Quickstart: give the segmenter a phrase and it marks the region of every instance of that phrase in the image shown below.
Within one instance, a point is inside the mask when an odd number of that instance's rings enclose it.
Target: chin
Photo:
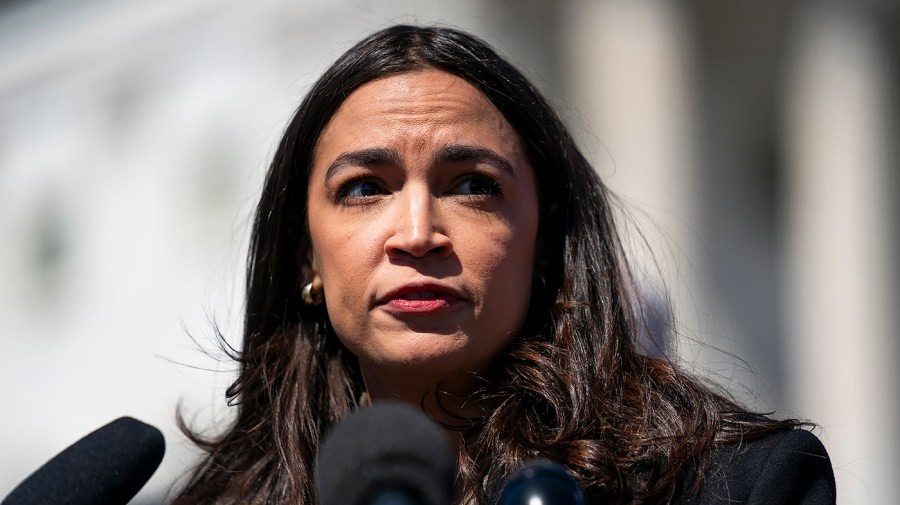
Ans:
[[[378,364],[383,370],[422,377],[425,380],[433,380],[450,379],[465,375],[474,377],[486,370],[489,366],[491,359],[474,355],[471,349],[461,348],[430,348],[417,350],[406,349],[401,353],[393,353]]]

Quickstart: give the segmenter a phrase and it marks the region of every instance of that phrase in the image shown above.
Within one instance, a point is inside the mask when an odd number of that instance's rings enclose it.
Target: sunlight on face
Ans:
[[[533,172],[518,136],[500,113],[476,88],[460,78],[433,69],[384,78],[364,85],[349,96],[325,128],[316,147],[309,187],[308,217],[312,246],[312,273],[324,288],[328,315],[339,338],[358,358],[367,382],[398,376],[443,380],[485,370],[522,325],[528,308],[538,224],[538,206]]]

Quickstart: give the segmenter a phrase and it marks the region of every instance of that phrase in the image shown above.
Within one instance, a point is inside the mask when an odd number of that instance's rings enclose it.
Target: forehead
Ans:
[[[353,92],[338,110],[336,116],[342,112],[361,109],[370,112],[392,113],[397,115],[455,111],[479,115],[499,115],[499,112],[481,92],[468,82],[454,75],[434,69],[428,69],[390,76],[367,83]]]
[[[339,108],[322,133],[316,147],[315,159],[348,142],[357,144],[407,141],[419,144],[471,141],[496,144],[497,148],[520,151],[518,136],[493,104],[475,87],[461,78],[438,70],[429,69],[390,76],[370,82],[355,90]]]

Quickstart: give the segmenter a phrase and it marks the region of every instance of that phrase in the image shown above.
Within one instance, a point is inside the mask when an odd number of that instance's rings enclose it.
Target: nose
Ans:
[[[411,189],[404,198],[399,199],[397,212],[392,233],[385,242],[385,253],[392,259],[435,257],[443,257],[449,255],[452,251],[452,242],[447,234],[438,208],[439,204],[433,196],[426,190],[416,191]]]

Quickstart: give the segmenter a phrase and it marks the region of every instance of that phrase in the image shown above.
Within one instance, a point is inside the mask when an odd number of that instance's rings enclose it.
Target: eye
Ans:
[[[474,174],[468,176],[459,183],[455,188],[453,192],[457,194],[471,196],[496,196],[502,193],[500,184],[495,179],[484,175]]]
[[[337,190],[335,194],[335,200],[339,202],[357,203],[361,203],[370,198],[387,193],[384,189],[377,181],[365,177],[351,180],[341,185]]]

